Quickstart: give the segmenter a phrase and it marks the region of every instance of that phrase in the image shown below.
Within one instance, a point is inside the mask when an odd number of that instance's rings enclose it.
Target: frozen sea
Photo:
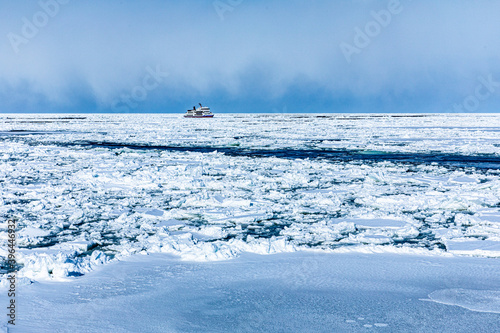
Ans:
[[[127,115],[0,115],[0,206],[2,239],[6,239],[6,219],[17,218],[20,276],[31,280],[58,279],[85,274],[95,266],[136,253],[164,252],[179,255],[182,259],[203,261],[230,259],[245,251],[262,254],[312,249],[331,251],[370,251],[409,252],[500,257],[500,116],[493,114],[406,115],[320,114],[221,114],[212,119],[185,119],[180,115],[131,114]],[[6,258],[6,246],[1,246],[0,257]]]
[[[239,262],[241,257],[285,252],[378,255],[441,258],[481,257],[493,266],[500,255],[500,114],[218,114],[212,119],[184,119],[180,114],[56,114],[22,115],[4,114],[0,116],[0,275],[7,274],[7,220],[13,218],[17,221],[18,280],[20,285],[43,283],[60,284],[81,280],[99,270],[133,258],[135,254],[172,255],[182,262]],[[490,312],[500,300],[496,287],[490,283],[487,287],[494,293],[486,302]],[[437,297],[456,298],[462,289],[447,288],[452,294]],[[484,303],[484,295],[476,290],[471,298]]]

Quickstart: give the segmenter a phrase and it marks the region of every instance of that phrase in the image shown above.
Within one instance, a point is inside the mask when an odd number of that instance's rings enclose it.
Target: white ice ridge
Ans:
[[[161,146],[246,148],[289,151],[295,149],[312,150],[327,149],[374,151],[388,153],[430,153],[445,159],[449,153],[467,155],[480,153],[500,157],[500,115],[430,115],[419,117],[348,115],[219,115],[210,120],[192,121],[177,115],[84,115],[80,116],[42,115],[1,115],[0,123],[0,264],[6,257],[7,218],[17,217],[20,275],[33,280],[62,279],[91,271],[98,265],[137,253],[169,252],[188,260],[220,260],[232,258],[243,252],[274,253],[307,249],[327,251],[380,251],[397,252],[428,251],[432,253],[492,257],[500,257],[500,170],[490,167],[474,168],[473,161],[464,166],[451,167],[438,163],[401,163],[396,160],[330,160],[299,156],[294,158],[237,156],[216,152],[116,148],[73,144],[89,141]]]
[[[435,291],[429,294],[429,299],[435,302],[443,304],[458,306],[465,308],[472,311],[483,312],[500,313],[500,290],[484,290],[462,289],[444,289]]]

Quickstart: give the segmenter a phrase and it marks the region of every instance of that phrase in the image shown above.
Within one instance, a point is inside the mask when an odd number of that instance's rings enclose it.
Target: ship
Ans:
[[[214,115],[211,111],[209,107],[205,107],[200,103],[198,104],[201,105],[197,108],[196,109],[193,105],[193,109],[189,110],[187,110],[186,114],[183,116],[186,118],[210,118],[214,117]]]

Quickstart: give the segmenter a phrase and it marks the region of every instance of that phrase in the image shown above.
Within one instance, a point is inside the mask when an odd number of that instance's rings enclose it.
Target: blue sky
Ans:
[[[430,0],[350,1],[247,0],[191,1],[62,0],[16,1],[0,0],[0,112],[158,112],[181,113],[199,102],[209,105],[216,112],[496,112],[500,109],[500,25],[498,21],[499,1]]]

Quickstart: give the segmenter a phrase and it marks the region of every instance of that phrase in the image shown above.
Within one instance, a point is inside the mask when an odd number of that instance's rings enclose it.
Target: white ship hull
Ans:
[[[214,114],[211,112],[209,107],[203,107],[200,103],[200,107],[195,109],[194,108],[191,110],[187,110],[186,114],[183,116],[186,118],[210,118],[214,117]]]

